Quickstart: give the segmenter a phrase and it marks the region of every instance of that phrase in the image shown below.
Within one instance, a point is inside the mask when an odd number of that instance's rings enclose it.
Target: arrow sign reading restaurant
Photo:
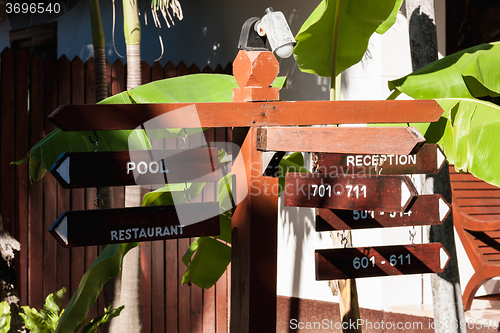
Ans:
[[[442,224],[448,215],[451,209],[450,205],[446,202],[440,194],[432,195],[421,195],[417,197],[415,201],[406,212],[389,212],[377,211],[355,210],[346,210],[318,208],[316,218],[316,232],[326,231],[372,228],[429,225],[438,225]]]
[[[350,248],[315,250],[316,264],[316,280],[327,280],[346,279],[368,277],[431,273],[442,273],[449,260],[449,254],[440,243],[431,243],[429,244],[418,244],[389,246]]]
[[[368,210],[388,212],[403,212],[417,195],[417,192],[408,176],[387,176],[367,177],[345,176],[332,177],[326,174],[314,173],[286,173],[284,206],[325,208],[355,210]]]
[[[339,173],[346,174],[369,174],[373,175],[377,174],[384,175],[413,174],[434,174],[440,171],[446,159],[445,155],[437,144],[424,144],[417,153],[412,155],[380,154],[363,155],[357,154],[341,154],[317,153],[319,167],[320,173],[329,173],[335,170]]]
[[[90,210],[64,212],[56,221],[49,230],[59,243],[66,247],[71,247],[106,244],[135,242],[219,235],[220,233],[219,206],[218,202],[204,202],[200,203],[189,203],[172,205]]]
[[[145,185],[188,182],[197,181],[219,181],[218,171],[218,157],[216,148],[195,148],[191,149],[177,149],[137,151],[63,153],[50,170],[63,188],[74,188],[137,185]]]

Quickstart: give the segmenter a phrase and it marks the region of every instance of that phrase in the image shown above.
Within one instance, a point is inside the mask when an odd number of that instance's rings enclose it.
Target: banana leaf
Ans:
[[[109,278],[117,275],[120,271],[123,258],[128,251],[140,243],[128,243],[126,244],[117,244],[107,245],[83,276],[77,289],[70,300],[60,319],[55,333],[62,332],[74,332],[79,325],[81,321],[87,314],[97,299],[100,293],[102,288]]]
[[[458,52],[427,65],[416,71],[406,76],[396,80],[389,81],[389,90],[395,90],[396,94],[403,93],[415,99],[461,98],[475,98],[487,96],[499,96],[500,92],[500,80],[498,80],[500,52],[500,42],[495,42],[478,45]]]
[[[428,143],[437,143],[441,145],[449,163],[454,164],[456,171],[467,172],[489,183],[500,187],[500,106],[492,103],[476,99],[438,99],[437,101],[444,110],[440,122],[429,124],[413,124],[426,138]]]
[[[0,303],[0,333],[7,333],[10,329],[11,315],[10,306],[8,302],[7,301],[3,301],[1,302]]]
[[[394,23],[401,1],[391,0],[323,0],[303,24],[296,37],[297,44],[294,49],[295,59],[301,71],[327,77],[336,76],[361,60],[367,49],[369,38],[378,29],[383,33]]]
[[[500,109],[498,105],[478,99],[487,96],[494,97],[500,95],[500,82],[497,78],[500,71],[500,42],[479,45],[453,54],[430,64],[402,78],[388,82],[390,89],[395,91],[391,97],[403,93],[416,99],[436,99],[444,111],[440,121],[430,124],[413,124],[425,137],[428,143],[439,143],[443,148],[449,163],[454,164],[457,171],[469,172],[478,178],[500,187]]]

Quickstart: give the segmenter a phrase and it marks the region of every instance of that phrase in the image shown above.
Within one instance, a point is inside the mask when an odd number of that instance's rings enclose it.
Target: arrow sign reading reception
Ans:
[[[181,149],[137,151],[63,153],[50,170],[52,174],[64,188],[102,187],[107,186],[148,185],[157,184],[178,183],[198,181],[219,181],[218,168],[217,148],[194,148],[192,149]]]
[[[169,239],[220,235],[219,206],[218,202],[202,202],[160,206],[135,207],[127,208],[74,211],[64,212],[51,227],[49,231],[62,246],[69,247],[147,241]]]
[[[353,248],[332,249],[318,250],[315,251],[316,263],[316,280],[329,280],[396,275],[418,274],[429,273],[441,273],[446,266],[449,260],[449,254],[440,243],[431,243],[429,244],[422,244]]]
[[[432,195],[420,195],[406,212],[392,212],[357,210],[346,210],[318,208],[316,218],[316,231],[327,231],[357,229],[391,227],[429,225],[438,225],[442,224],[448,215],[451,209],[450,205],[446,202],[440,194]]]
[[[403,212],[418,194],[408,176],[385,176],[369,177],[341,176],[333,177],[327,174],[311,173],[287,173],[285,180],[285,197],[284,202],[285,206],[308,207],[355,210],[368,210],[388,212]]]
[[[395,175],[408,174],[435,174],[440,171],[446,159],[445,155],[437,144],[424,144],[414,155],[376,154],[367,155],[355,154],[317,153],[319,168],[320,173],[328,173],[335,172],[345,174]]]

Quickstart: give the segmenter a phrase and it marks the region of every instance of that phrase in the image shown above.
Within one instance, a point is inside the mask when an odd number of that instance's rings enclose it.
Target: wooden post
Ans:
[[[267,332],[276,332],[277,251],[278,187],[278,179],[262,176],[262,152],[257,151],[257,128],[248,129],[238,129],[243,133],[235,133],[234,138],[241,136],[243,143],[238,157],[233,166],[233,171],[236,176],[237,198],[244,198],[235,209],[232,221],[231,303],[231,316],[230,331],[234,333]],[[278,73],[278,62],[270,51],[240,51],[234,63],[234,74],[240,87],[234,90],[233,101],[273,100],[278,98],[276,90],[269,87]]]

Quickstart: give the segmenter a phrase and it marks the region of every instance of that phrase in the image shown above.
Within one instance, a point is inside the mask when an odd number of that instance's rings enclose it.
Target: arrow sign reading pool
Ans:
[[[436,144],[424,144],[416,154],[410,155],[385,155],[377,154],[373,155],[317,153],[319,168],[319,172],[327,174],[354,174],[358,175],[363,174],[378,175],[425,174],[434,174],[438,173],[444,164],[446,158],[440,147]]]
[[[176,149],[141,151],[94,152],[80,153],[63,153],[50,170],[52,174],[64,188],[73,188],[134,185],[145,185],[202,181],[219,181],[218,168],[217,148],[194,148],[192,149]]]
[[[389,246],[333,249],[315,250],[316,264],[316,280],[327,280],[346,279],[368,277],[431,273],[441,273],[446,266],[449,260],[449,255],[440,243],[432,243],[428,244],[420,244]]]
[[[127,208],[74,211],[63,212],[49,230],[59,243],[66,247],[71,247],[106,244],[135,242],[182,238],[220,235],[219,206],[218,202],[202,202],[160,206],[135,207]]]
[[[430,225],[439,225],[443,223],[450,211],[451,207],[438,193],[433,195],[419,195],[406,212],[391,212],[358,210],[346,210],[318,208],[316,218],[316,231],[327,231],[357,229],[407,226]]]
[[[408,176],[386,176],[366,177],[346,176],[332,177],[326,174],[312,173],[287,173],[285,180],[285,195],[284,202],[285,206],[308,207],[355,210],[368,210],[388,212],[403,212],[418,194]]]

